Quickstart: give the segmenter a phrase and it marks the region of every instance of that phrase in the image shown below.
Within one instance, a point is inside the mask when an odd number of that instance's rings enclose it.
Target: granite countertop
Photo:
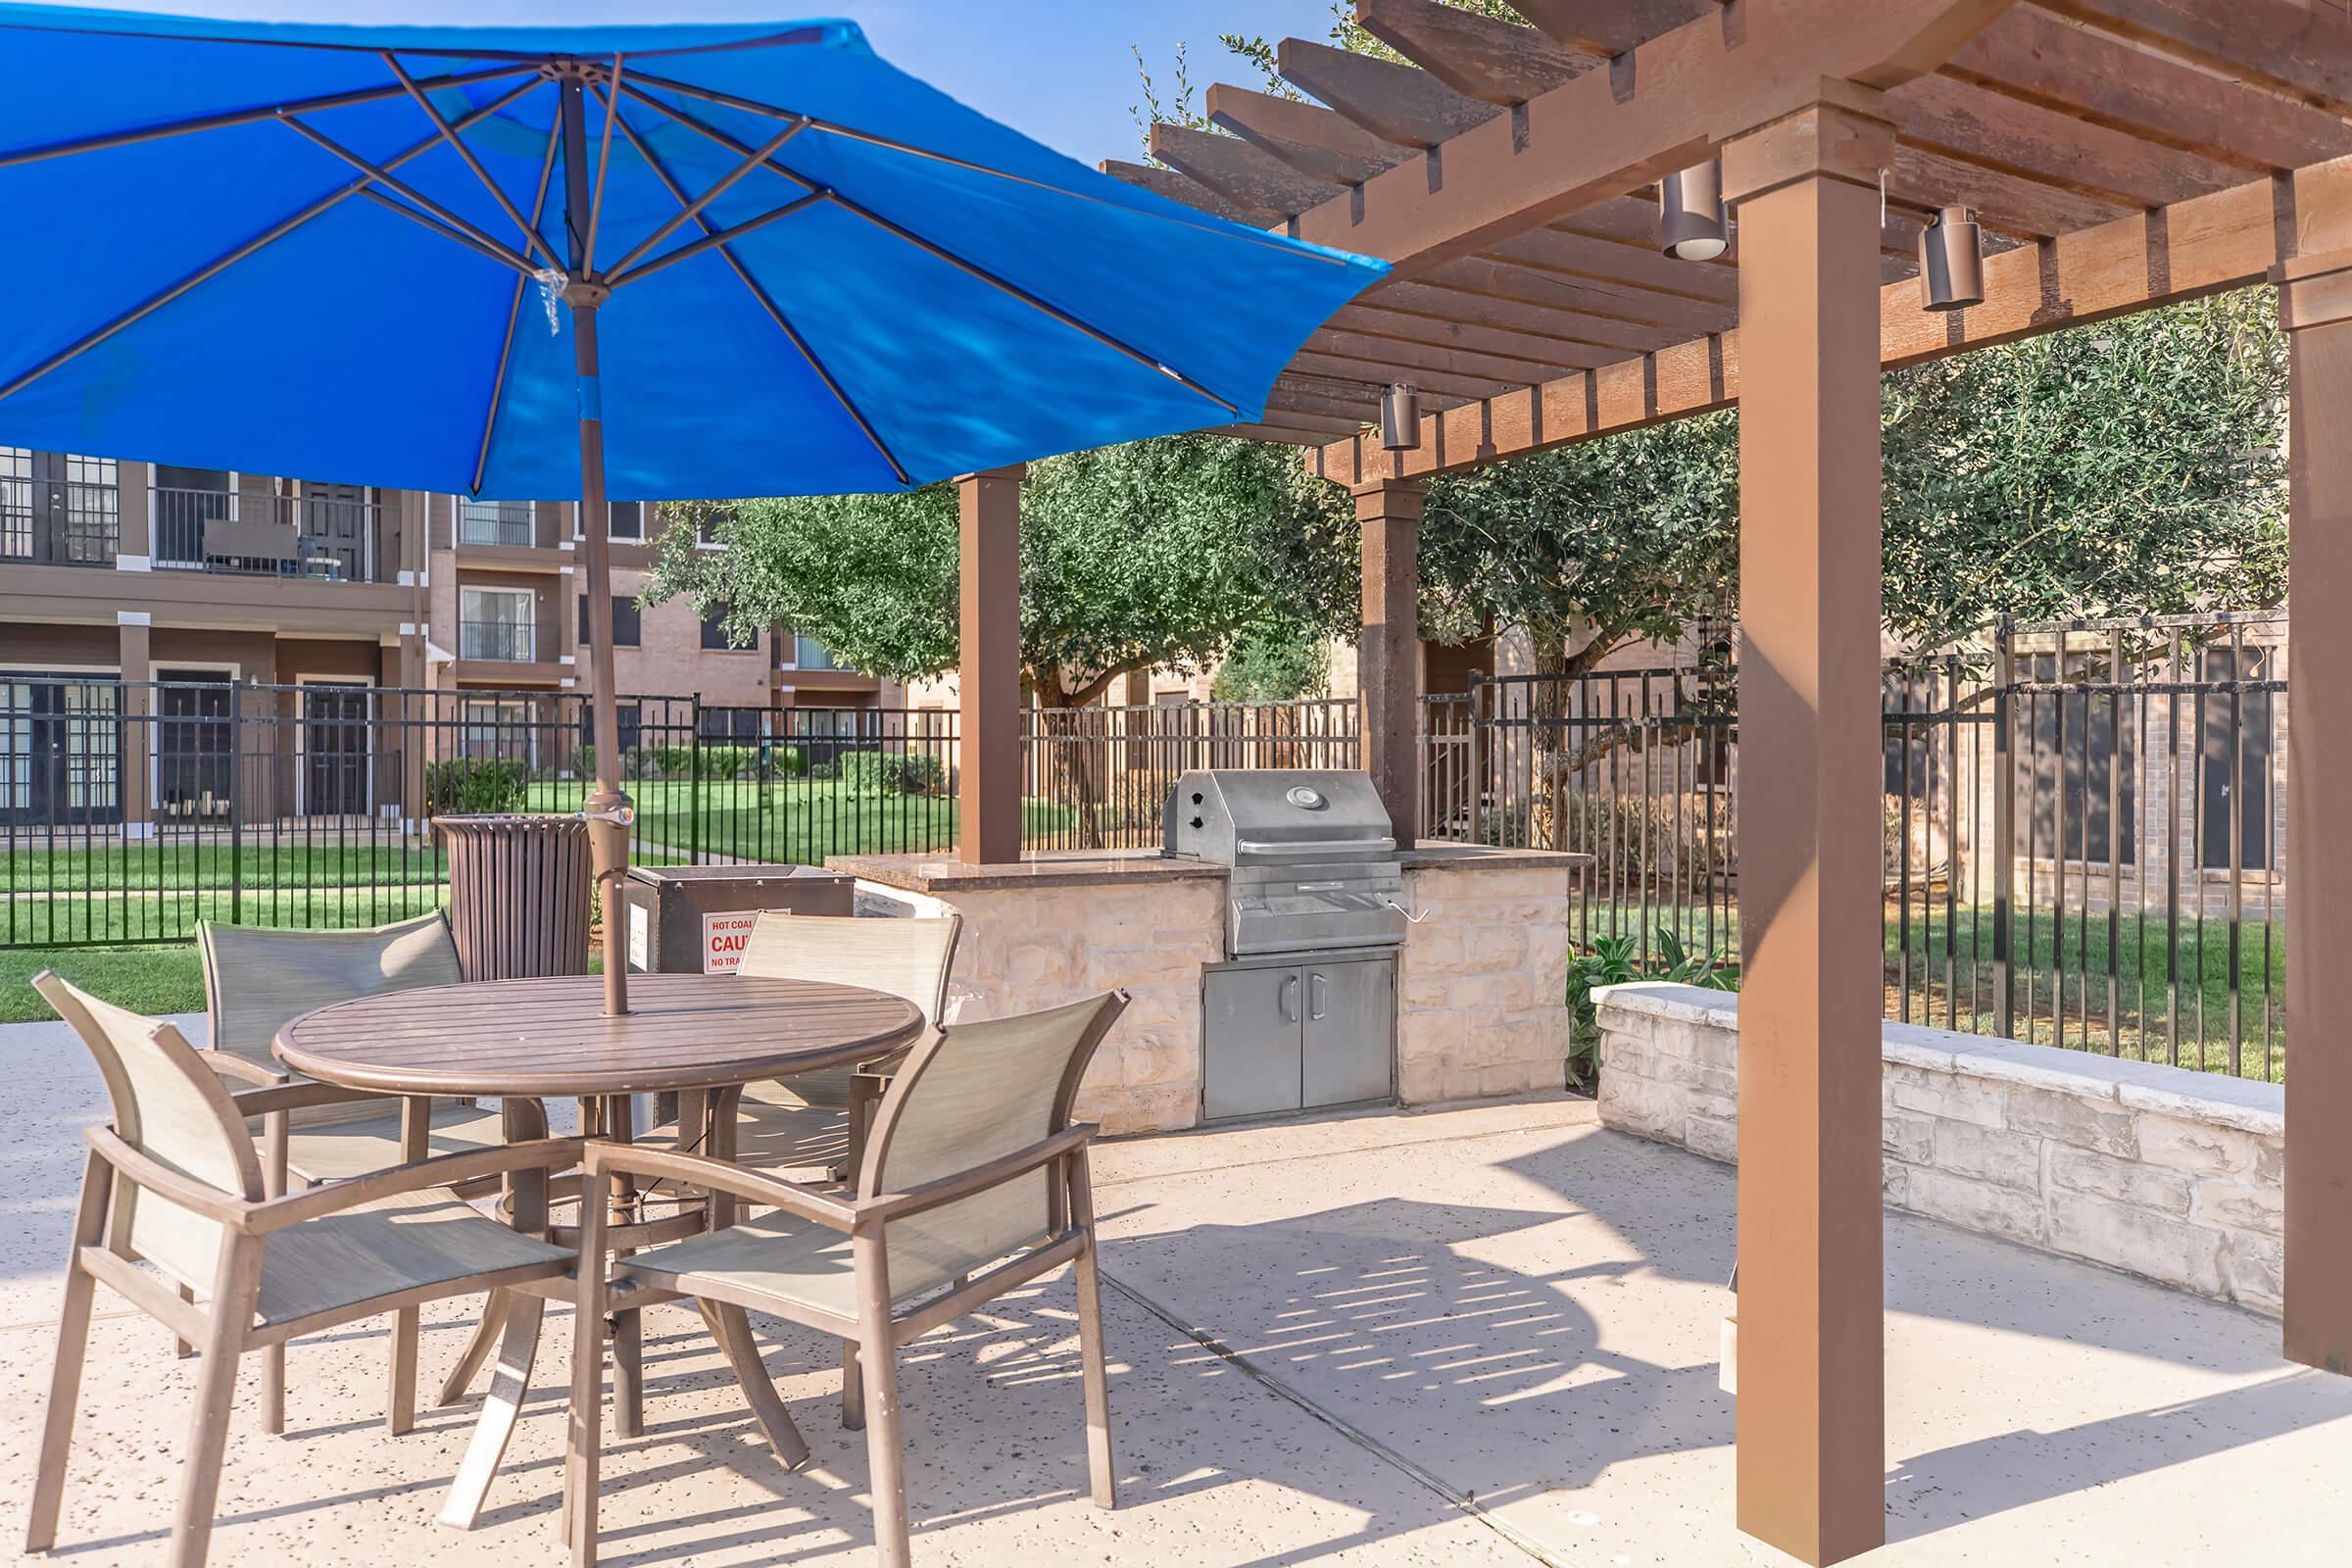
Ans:
[[[924,893],[1149,883],[1224,878],[1228,868],[1211,862],[1164,858],[1154,849],[1043,851],[1014,863],[971,865],[947,856],[914,854],[829,857],[825,867],[898,890]],[[1405,869],[1436,867],[1470,869],[1550,866],[1580,868],[1591,863],[1591,856],[1537,850],[1507,849],[1431,841],[1416,846],[1398,857]]]

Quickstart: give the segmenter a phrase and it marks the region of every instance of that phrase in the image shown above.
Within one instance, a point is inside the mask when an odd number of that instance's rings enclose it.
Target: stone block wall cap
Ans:
[[[2094,1100],[2115,1100],[2122,1085],[2132,1083],[2162,1085],[2199,1077],[2186,1069],[2101,1055],[2096,1053],[1983,1037],[1964,1037],[1966,1043],[1955,1051],[1957,1070],[2021,1083]]]
[[[1952,1051],[1908,1038],[1910,1034],[1926,1031],[1903,1031],[1899,1034],[1896,1026],[1890,1026],[1886,1030],[1882,1051],[1885,1063],[1922,1070],[1948,1073],[1955,1071],[1955,1056]]]
[[[1738,994],[1665,982],[1631,982],[1596,989],[1594,996],[1597,1007],[1621,1009],[1634,1014],[1714,1024],[1737,1025]]]
[[[2125,1106],[2231,1128],[2261,1136],[2284,1138],[2283,1087],[2175,1068],[2167,1070],[2196,1081],[2186,1088],[2149,1083],[2122,1084],[2118,1098]]]

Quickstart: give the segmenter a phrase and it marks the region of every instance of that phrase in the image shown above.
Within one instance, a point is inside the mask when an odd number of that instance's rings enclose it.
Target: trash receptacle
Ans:
[[[855,914],[855,878],[818,867],[778,864],[730,864],[687,866],[631,866],[621,890],[628,968],[632,972],[735,973],[753,921],[760,910],[782,909],[805,914],[846,916]]]
[[[588,973],[591,872],[589,823],[569,815],[484,814],[436,816],[431,823],[447,856],[450,887],[449,918],[463,972],[468,981]]]

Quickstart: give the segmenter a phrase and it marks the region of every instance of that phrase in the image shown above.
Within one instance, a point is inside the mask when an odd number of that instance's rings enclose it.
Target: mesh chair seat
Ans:
[[[313,1219],[272,1234],[265,1250],[257,1308],[260,1325],[267,1327],[363,1303],[398,1292],[451,1284],[505,1270],[569,1262],[571,1252],[485,1217],[466,1202],[439,1193],[404,1195],[364,1209]]]
[[[306,1125],[298,1122],[290,1129],[287,1144],[288,1171],[311,1184],[347,1179],[404,1162],[401,1113],[396,1103],[389,1111],[370,1106],[373,1115]],[[437,1101],[432,1107],[426,1156],[437,1156],[499,1147],[504,1143],[503,1116],[498,1108]]]

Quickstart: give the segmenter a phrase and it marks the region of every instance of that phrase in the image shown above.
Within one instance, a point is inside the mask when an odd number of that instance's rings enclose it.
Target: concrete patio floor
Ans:
[[[923,1340],[904,1357],[919,1564],[1736,1564],[1785,1561],[1732,1530],[1732,1408],[1713,1367],[1732,1247],[1730,1169],[1598,1128],[1588,1102],[1551,1099],[1406,1114],[1369,1115],[1106,1145],[1098,1156],[1122,1508],[1103,1513],[1086,1502],[1074,1320],[1066,1273]],[[2281,1363],[2272,1321],[1924,1221],[1888,1219],[1888,1544],[1869,1564],[2338,1564],[2352,1560],[2352,1383]],[[509,1564],[555,1560],[568,1322],[560,1318],[484,1529],[461,1536],[432,1523],[474,1407],[426,1412],[411,1437],[381,1437],[384,1334],[367,1323],[293,1348],[288,1437],[265,1437],[250,1381],[234,1414],[215,1564]],[[614,1563],[751,1564],[870,1560],[862,1440],[835,1420],[836,1350],[817,1337],[761,1319],[766,1359],[817,1454],[794,1476],[773,1465],[692,1312],[665,1306],[648,1316],[648,1435],[607,1451],[605,1559]],[[19,1542],[54,1331],[57,1280],[83,1125],[104,1110],[94,1071],[57,1025],[0,1028],[0,1066],[19,1093],[0,1150],[0,1552]],[[193,1378],[160,1327],[102,1293],[57,1561],[130,1565],[161,1559]],[[427,1309],[425,1387],[457,1356],[472,1306]]]

